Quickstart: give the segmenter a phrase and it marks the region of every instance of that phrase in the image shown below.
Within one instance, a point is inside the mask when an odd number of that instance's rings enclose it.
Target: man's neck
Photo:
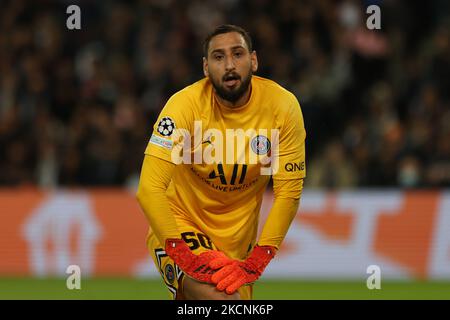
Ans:
[[[218,102],[222,105],[229,108],[238,108],[244,105],[249,101],[251,93],[252,87],[251,83],[246,91],[237,101],[233,102],[223,99],[220,97],[215,93],[214,94]]]

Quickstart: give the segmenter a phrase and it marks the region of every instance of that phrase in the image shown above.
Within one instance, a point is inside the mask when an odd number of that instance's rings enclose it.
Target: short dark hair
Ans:
[[[219,26],[209,34],[207,36],[204,42],[203,47],[203,51],[204,57],[206,57],[207,59],[208,53],[209,45],[212,38],[220,34],[224,34],[232,32],[236,32],[240,34],[241,34],[245,41],[249,50],[249,52],[252,52],[252,41],[250,36],[248,32],[242,28],[238,26],[229,24],[225,24]]]

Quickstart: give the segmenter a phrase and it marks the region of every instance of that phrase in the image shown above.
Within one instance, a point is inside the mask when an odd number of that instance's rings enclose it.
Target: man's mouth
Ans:
[[[240,82],[240,77],[237,75],[229,75],[224,77],[224,83],[227,87],[231,87],[235,86],[238,82],[239,80]]]

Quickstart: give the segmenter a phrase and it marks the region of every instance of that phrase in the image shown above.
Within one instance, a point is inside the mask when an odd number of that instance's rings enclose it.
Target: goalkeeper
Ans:
[[[261,275],[278,250],[298,209],[305,173],[305,132],[300,105],[294,95],[273,81],[253,75],[258,69],[258,60],[248,33],[239,26],[223,25],[215,29],[204,41],[203,69],[205,78],[172,95],[159,115],[145,153],[137,196],[140,205],[150,225],[147,241],[148,250],[174,299],[252,299],[252,285]],[[271,176],[273,180],[274,201],[259,238],[257,236],[259,216],[263,195]],[[235,144],[234,138],[245,139],[245,144]],[[257,156],[259,161],[252,161],[252,156]]]

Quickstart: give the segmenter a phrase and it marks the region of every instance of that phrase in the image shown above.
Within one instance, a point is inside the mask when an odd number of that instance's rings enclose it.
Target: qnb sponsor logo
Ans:
[[[301,162],[293,162],[295,163],[290,162],[286,163],[284,169],[288,172],[303,171],[305,168],[305,162],[303,161]]]
[[[271,175],[278,172],[279,164],[279,129],[250,129],[246,130],[240,129],[226,129],[224,135],[222,130],[212,128],[202,131],[202,121],[194,121],[194,135],[192,137],[188,130],[180,128],[175,129],[172,134],[172,140],[174,144],[171,155],[172,161],[176,164],[214,164],[218,163],[229,164],[261,164],[260,171],[261,175]]]

